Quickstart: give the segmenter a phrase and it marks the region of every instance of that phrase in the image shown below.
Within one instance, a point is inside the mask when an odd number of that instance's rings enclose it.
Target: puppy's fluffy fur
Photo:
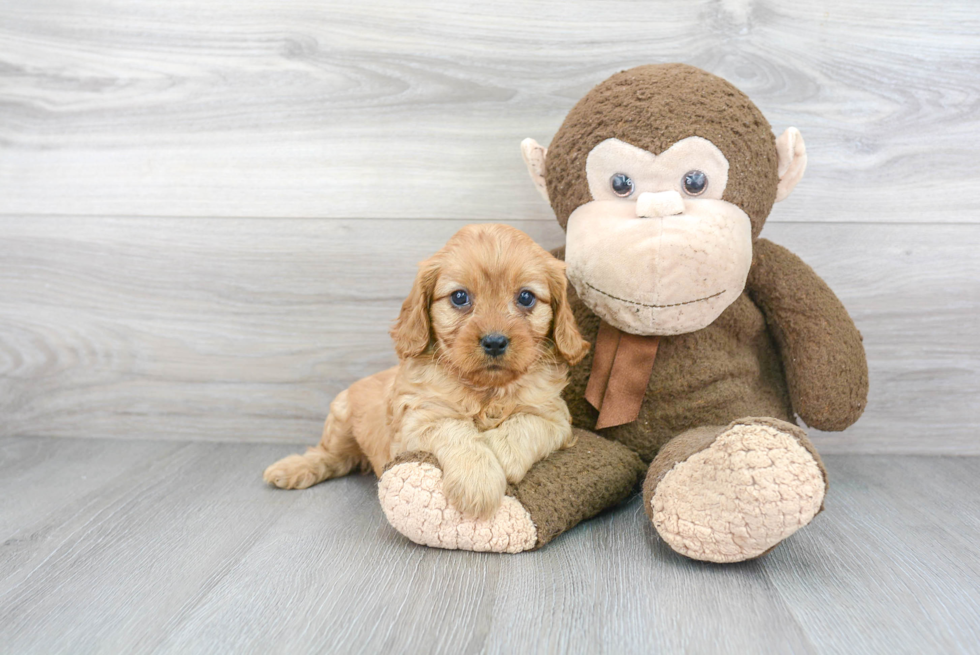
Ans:
[[[286,457],[265,470],[264,480],[281,488],[305,488],[329,478],[371,468],[379,477],[387,463],[403,451],[424,450],[436,455],[443,469],[444,491],[449,501],[466,516],[490,517],[501,502],[508,482],[520,481],[533,464],[558,449],[573,445],[569,412],[560,395],[567,381],[568,365],[578,363],[590,347],[579,334],[567,301],[564,263],[551,256],[524,233],[502,224],[463,227],[436,255],[421,263],[414,285],[391,332],[401,364],[355,383],[333,400],[320,443],[305,454]],[[509,342],[503,355],[491,356],[481,342],[489,334],[503,335]],[[536,298],[530,308],[526,306],[526,290]],[[468,302],[459,307],[460,292],[464,292]]]

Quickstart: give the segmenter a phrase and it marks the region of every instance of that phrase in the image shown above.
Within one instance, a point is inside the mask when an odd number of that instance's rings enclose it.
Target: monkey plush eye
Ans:
[[[464,307],[470,304],[470,300],[468,294],[465,290],[460,289],[453,292],[450,296],[450,300],[453,306],[460,308]]]
[[[707,176],[702,171],[696,170],[692,170],[685,174],[683,181],[683,186],[684,190],[688,195],[695,196],[702,194],[706,189],[708,182]]]
[[[632,179],[624,173],[617,173],[610,178],[611,188],[616,195],[624,198],[630,196],[634,190],[634,184]]]
[[[536,297],[533,292],[525,289],[520,292],[517,297],[517,304],[526,309],[533,307],[536,301]]]

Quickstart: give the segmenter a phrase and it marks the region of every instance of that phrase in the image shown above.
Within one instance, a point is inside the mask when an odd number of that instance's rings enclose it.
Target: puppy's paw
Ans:
[[[267,468],[263,475],[263,479],[268,483],[283,489],[305,489],[322,480],[321,473],[315,463],[301,455],[292,455],[280,460]]]
[[[450,504],[465,516],[480,519],[486,519],[493,515],[502,502],[507,486],[507,479],[503,469],[492,452],[487,449],[480,449],[457,454],[441,462],[444,469],[443,488],[446,497]]]
[[[504,472],[507,482],[515,484],[522,480],[530,467],[530,465],[525,454],[512,447],[505,439],[500,439],[489,442],[490,447],[497,459]]]

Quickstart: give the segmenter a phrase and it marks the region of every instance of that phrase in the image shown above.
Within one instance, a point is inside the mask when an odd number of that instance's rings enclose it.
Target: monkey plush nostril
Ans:
[[[498,357],[504,354],[509,344],[509,340],[505,335],[498,333],[491,333],[483,337],[480,343],[485,353],[491,357]]]
[[[637,216],[641,218],[658,218],[680,214],[684,212],[684,202],[680,194],[674,190],[656,193],[648,192],[641,193],[637,199],[636,208]]]

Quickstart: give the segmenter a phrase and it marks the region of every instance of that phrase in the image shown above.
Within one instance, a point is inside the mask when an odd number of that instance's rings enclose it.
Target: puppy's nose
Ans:
[[[676,190],[656,193],[646,192],[640,194],[636,203],[636,213],[639,218],[658,218],[680,214],[684,212],[684,201]]]
[[[492,357],[497,357],[504,354],[509,343],[509,339],[505,335],[498,333],[491,333],[483,337],[480,342],[486,354]]]

